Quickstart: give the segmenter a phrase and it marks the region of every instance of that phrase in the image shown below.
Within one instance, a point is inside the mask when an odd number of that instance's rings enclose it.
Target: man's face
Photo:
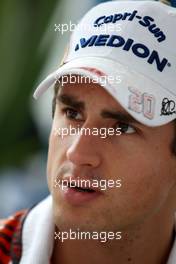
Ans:
[[[78,229],[88,231],[121,231],[142,222],[162,210],[175,184],[175,157],[171,154],[170,145],[174,135],[174,131],[172,123],[156,128],[147,127],[130,119],[126,111],[100,86],[94,83],[88,84],[66,84],[59,91],[53,123],[49,141],[49,146],[47,170],[49,188],[53,199],[54,220],[56,224],[60,229]],[[109,188],[104,191],[97,192],[92,199],[83,199],[77,202],[72,201],[69,196],[64,194],[69,190],[64,191],[57,186],[55,188],[55,180],[72,179],[87,179],[91,181],[94,179],[103,180],[111,180],[115,181],[121,179],[122,187]],[[82,134],[69,135],[62,137],[54,132],[60,128],[69,128],[69,126],[87,128],[116,128],[120,127],[122,132],[120,136],[115,135],[104,138],[99,136]],[[75,190],[74,195],[79,195],[84,196],[84,193]],[[113,118],[120,116],[123,118],[117,119]],[[110,113],[117,113],[117,115],[111,115]]]

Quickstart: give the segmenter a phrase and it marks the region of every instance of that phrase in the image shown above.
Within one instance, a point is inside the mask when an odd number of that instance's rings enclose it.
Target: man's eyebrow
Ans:
[[[85,108],[85,103],[81,101],[78,101],[76,97],[74,96],[72,96],[64,94],[60,94],[56,96],[56,100],[64,104],[72,107],[75,108],[82,110],[86,109]]]
[[[130,115],[128,113],[124,113],[120,111],[112,111],[112,112],[108,110],[104,109],[103,111],[102,109],[101,116],[104,118],[115,119],[121,122],[134,123],[140,123]]]

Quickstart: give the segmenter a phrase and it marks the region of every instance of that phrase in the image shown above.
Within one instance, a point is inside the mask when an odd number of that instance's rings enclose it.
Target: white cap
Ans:
[[[98,81],[104,89],[108,91],[128,113],[141,123],[148,126],[158,126],[163,125],[175,119],[176,115],[176,36],[175,32],[176,24],[176,9],[159,2],[151,1],[109,1],[96,6],[87,13],[80,22],[71,37],[70,43],[67,55],[64,61],[64,65],[60,66],[56,71],[51,74],[39,85],[34,93],[36,99],[62,76],[69,74],[75,74],[87,76]],[[106,82],[102,84],[102,81],[106,78]]]

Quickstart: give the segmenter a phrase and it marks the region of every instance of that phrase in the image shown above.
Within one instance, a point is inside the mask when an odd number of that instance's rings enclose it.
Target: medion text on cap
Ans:
[[[101,34],[103,35],[93,35],[87,39],[83,38],[80,39],[80,44],[76,44],[75,51],[78,51],[80,47],[83,48],[97,46],[106,46],[118,48],[119,47],[123,47],[122,49],[125,51],[132,51],[134,55],[135,55],[140,58],[147,58],[147,62],[150,64],[156,63],[157,69],[158,71],[162,72],[164,69],[166,65],[170,66],[170,62],[168,65],[168,61],[166,58],[160,59],[160,57],[157,51],[155,50],[150,51],[150,50],[147,46],[142,43],[134,43],[134,40],[130,38],[126,40],[121,36],[119,35],[105,35]]]

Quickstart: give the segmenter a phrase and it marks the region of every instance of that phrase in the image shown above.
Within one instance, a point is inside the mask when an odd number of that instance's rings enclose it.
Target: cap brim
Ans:
[[[51,74],[43,81],[42,81],[33,94],[34,98],[37,99],[42,94],[51,86],[58,81],[62,76],[74,74],[84,76],[96,81],[98,83],[110,94],[114,97],[123,108],[138,121],[145,125],[153,127],[163,125],[168,123],[176,118],[175,103],[176,99],[174,95],[173,95],[159,84],[141,74],[136,72],[121,64],[109,59],[94,57],[84,57],[77,59],[75,59],[65,64]]]

